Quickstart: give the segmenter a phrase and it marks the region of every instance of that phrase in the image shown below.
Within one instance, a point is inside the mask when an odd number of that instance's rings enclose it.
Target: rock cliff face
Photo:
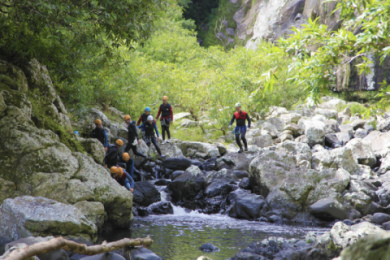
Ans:
[[[33,60],[22,69],[0,60],[0,204],[7,198],[12,198],[23,195],[40,196],[68,204],[74,204],[82,202],[83,208],[91,208],[90,213],[97,207],[100,212],[103,207],[107,215],[107,220],[116,226],[124,227],[130,224],[132,205],[132,195],[115,181],[103,167],[95,163],[91,157],[85,154],[73,151],[62,142],[61,135],[73,130],[64,105],[54,88],[46,67]],[[48,123],[58,126],[59,131],[55,133],[53,131],[40,128]],[[46,120],[46,124],[43,124],[42,120]],[[104,150],[101,144],[99,149]],[[101,218],[98,223],[101,227]],[[104,216],[101,211],[99,216]]]

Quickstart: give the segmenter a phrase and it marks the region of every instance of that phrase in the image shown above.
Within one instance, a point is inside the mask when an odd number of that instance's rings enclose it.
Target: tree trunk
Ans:
[[[0,259],[5,260],[21,260],[28,259],[34,256],[46,253],[52,251],[61,249],[79,254],[86,255],[94,255],[113,251],[121,248],[133,246],[141,246],[150,247],[154,241],[149,237],[144,238],[140,238],[132,239],[126,238],[113,242],[107,243],[105,242],[101,245],[96,245],[88,246],[84,244],[80,244],[70,240],[60,237],[54,238],[48,241],[38,243],[18,249],[12,251],[0,258]]]

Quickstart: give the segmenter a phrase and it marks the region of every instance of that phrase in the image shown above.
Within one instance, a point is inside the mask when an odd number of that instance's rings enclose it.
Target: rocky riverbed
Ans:
[[[142,178],[137,181],[133,195],[114,181],[101,165],[104,154],[103,146],[96,140],[85,138],[97,116],[101,118],[111,140],[122,138],[126,144],[126,130],[122,125],[122,112],[110,107],[111,120],[97,108],[86,112],[80,120],[71,122],[66,110],[54,88],[46,68],[33,60],[22,69],[0,60],[1,84],[0,107],[0,243],[4,244],[30,236],[63,236],[82,242],[95,242],[101,232],[117,228],[129,229],[134,214],[138,219],[145,216],[171,214],[176,206],[204,214],[215,214],[257,223],[296,224],[302,225],[329,226],[329,231],[319,235],[311,235],[303,239],[269,238],[251,244],[231,259],[265,259],[275,257],[297,259],[330,259],[337,256],[346,248],[341,257],[347,259],[358,251],[353,245],[361,238],[366,237],[362,242],[367,248],[372,241],[378,248],[386,247],[379,241],[387,241],[390,225],[390,119],[388,115],[365,119],[351,114],[350,105],[339,99],[327,98],[317,107],[297,107],[293,112],[281,107],[273,107],[267,117],[255,121],[248,133],[249,152],[238,154],[235,144],[223,145],[232,141],[232,135],[223,136],[218,142],[208,143],[175,141],[161,145],[163,153],[168,155],[166,160],[146,161],[136,157],[136,167],[142,172]],[[83,137],[72,136],[84,148],[85,153],[75,152],[65,145],[60,132],[54,132],[45,128],[31,105],[40,98],[42,111],[47,118],[69,131],[77,129]],[[182,128],[193,125],[187,114],[181,114]],[[156,153],[142,142],[139,149],[145,153]],[[334,109],[341,106],[346,108],[340,112]],[[371,234],[377,235],[370,239]]]

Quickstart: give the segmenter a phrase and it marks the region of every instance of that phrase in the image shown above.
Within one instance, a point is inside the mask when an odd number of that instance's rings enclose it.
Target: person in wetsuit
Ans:
[[[165,133],[167,133],[168,141],[166,142],[170,142],[171,135],[170,132],[169,127],[173,122],[173,114],[172,107],[168,102],[168,98],[169,97],[165,96],[163,98],[163,104],[161,104],[157,115],[156,118],[156,120],[158,120],[161,114],[161,116],[160,120],[162,129],[163,145],[165,142]]]
[[[115,144],[110,145],[105,156],[104,161],[104,167],[109,169],[117,164],[119,157],[119,149],[123,146],[123,142],[121,139],[117,139],[115,143]]]
[[[161,158],[166,156],[163,156],[159,147],[157,143],[157,139],[158,138],[159,140],[159,134],[156,122],[157,121],[153,120],[153,116],[149,115],[147,119],[147,122],[143,123],[139,128],[145,132],[145,137],[146,143],[150,148],[150,146],[152,142]],[[156,134],[157,136],[158,137],[156,139]]]
[[[245,124],[247,119],[248,123],[248,128],[250,128],[251,122],[249,115],[244,111],[241,109],[241,104],[239,103],[235,104],[236,112],[234,113],[229,125],[230,129],[235,119],[236,121],[236,127],[233,132],[234,132],[236,138],[236,142],[240,149],[237,153],[242,153],[243,151],[242,145],[240,139],[240,135],[245,147],[245,151],[248,151],[248,147],[246,138],[245,137],[247,129],[246,124]]]
[[[141,173],[135,168],[134,164],[134,160],[131,158],[130,157],[129,153],[124,152],[118,162],[118,165],[123,168],[129,173],[130,173],[131,177],[135,180],[134,175],[137,175],[137,178],[141,181],[142,181],[143,177]]]
[[[121,167],[117,166],[113,166],[110,168],[110,172],[113,178],[120,184],[133,193],[134,189],[134,181],[130,174],[125,170]]]
[[[92,131],[91,137],[94,138],[98,139],[102,144],[103,145],[106,152],[107,152],[108,146],[108,138],[107,133],[103,126],[102,127],[102,122],[100,119],[96,119],[94,123],[95,123],[95,127]]]
[[[132,118],[128,115],[127,114],[124,118],[125,123],[125,127],[127,127],[128,133],[128,138],[127,140],[128,142],[124,150],[126,152],[128,152],[131,148],[134,154],[135,155],[140,156],[144,158],[148,158],[145,155],[137,151],[137,144],[140,144],[140,142],[137,127],[135,124],[136,123],[130,119]]]

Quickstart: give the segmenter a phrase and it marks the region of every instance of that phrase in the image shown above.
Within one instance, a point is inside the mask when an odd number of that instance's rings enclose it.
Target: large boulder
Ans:
[[[389,255],[390,249],[389,244],[390,246],[390,233],[381,233],[379,234],[374,234],[366,236],[360,239],[354,244],[346,248],[342,251],[340,257],[336,260],[345,260],[366,259],[379,259],[388,260],[390,259]]]
[[[266,197],[267,205],[267,211],[276,213],[288,219],[292,219],[298,215],[301,211],[307,212],[307,207],[321,199],[328,198],[339,199],[349,184],[350,180],[350,174],[345,169],[331,169],[315,170],[311,169],[311,152],[309,146],[303,143],[289,142],[285,142],[278,145],[274,151],[265,151],[251,161],[250,168],[251,187],[254,191]]]
[[[332,198],[326,198],[320,200],[313,204],[309,207],[310,213],[317,217],[321,219],[328,220],[332,220],[337,219],[342,220],[347,218],[348,216],[347,212],[343,205],[336,200]]]
[[[363,139],[371,148],[374,153],[376,157],[380,158],[385,157],[390,151],[390,132],[380,133],[382,132],[376,131],[372,131],[364,138]]]
[[[326,127],[325,123],[319,120],[307,119],[301,119],[298,124],[304,131],[305,136],[308,138],[309,144],[310,146],[314,146],[316,144],[324,144]]]
[[[73,205],[77,208],[92,222],[99,228],[97,229],[103,228],[103,225],[107,216],[107,215],[104,209],[104,205],[100,202],[86,201],[80,201]]]
[[[339,148],[328,151],[330,150],[324,150],[313,154],[312,161],[312,168],[319,170],[330,168],[334,168],[336,169],[341,168],[346,170],[352,174],[358,171],[359,167],[353,156],[351,149],[347,147],[343,147]]]
[[[183,153],[182,152],[176,144],[172,142],[167,143],[163,144],[159,144],[162,154],[166,156],[166,158],[172,158],[183,157]],[[154,146],[155,145],[151,145],[150,149],[152,153],[157,154],[158,154]]]
[[[335,223],[330,232],[331,237],[333,242],[336,247],[345,248],[354,244],[360,239],[367,236],[375,234],[380,235],[387,235],[388,233],[379,227],[372,224],[368,222],[363,222],[350,226],[347,225],[342,222]]]
[[[228,212],[228,214],[230,217],[247,219],[252,220],[256,219],[260,217],[260,213],[263,207],[265,206],[266,202],[263,197],[264,196],[249,193],[248,191],[236,190],[230,194],[228,199],[231,206]]]
[[[73,206],[61,203],[46,198],[40,197],[23,196],[12,199],[6,199],[0,207],[0,244],[4,244],[18,239],[33,236],[62,235],[70,238],[83,239],[90,241],[96,239],[97,231],[97,227],[82,214],[80,210]]]
[[[228,153],[222,157],[217,159],[217,165],[218,169],[222,169],[224,168],[237,170],[242,171],[248,171],[249,169],[249,165],[252,159],[253,159],[253,155],[248,154],[244,153]]]
[[[377,161],[376,157],[369,144],[367,144],[363,141],[360,139],[354,139],[347,143],[346,147],[351,149],[353,158],[355,159],[357,163],[370,166],[370,167],[374,167],[376,165]]]
[[[205,154],[208,158],[215,157],[219,157],[220,155],[219,149],[215,145],[206,143],[196,142],[177,142],[177,145],[182,151],[185,156],[189,156],[191,152],[191,150],[193,150],[199,153]]]
[[[93,158],[95,162],[99,164],[103,164],[103,161],[105,156],[105,152],[104,147],[100,141],[96,139],[92,138],[87,138],[87,139],[79,137],[78,139],[84,148],[87,153]]]
[[[136,203],[141,206],[148,206],[155,202],[157,202],[161,200],[161,195],[154,185],[149,182],[145,181],[140,181],[142,182],[136,182],[134,186],[134,193],[133,197],[134,203]]]
[[[166,168],[176,171],[183,171],[190,167],[192,163],[191,160],[188,159],[184,157],[181,157],[177,158],[169,158],[163,161],[163,166]]]
[[[207,183],[203,172],[196,166],[190,166],[184,173],[177,177],[167,186],[171,194],[172,198],[172,202],[181,205],[194,209],[198,206],[202,206],[202,202],[201,198],[206,187]]]

